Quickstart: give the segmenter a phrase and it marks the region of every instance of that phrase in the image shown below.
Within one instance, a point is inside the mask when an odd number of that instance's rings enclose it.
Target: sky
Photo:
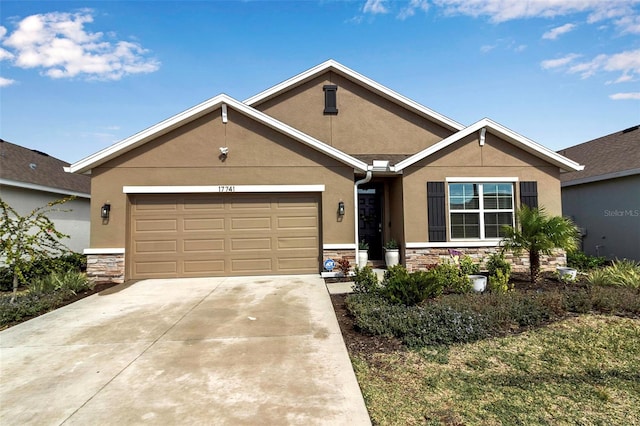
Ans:
[[[485,116],[551,149],[558,150],[640,124],[640,0],[386,0],[223,1],[0,1],[0,138],[73,163],[222,92],[241,101],[331,58],[424,106],[468,126]]]

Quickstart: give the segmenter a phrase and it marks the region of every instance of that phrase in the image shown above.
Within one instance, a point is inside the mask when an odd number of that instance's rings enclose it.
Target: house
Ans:
[[[63,169],[70,164],[39,151],[26,148],[0,139],[0,197],[21,215],[27,214],[34,209],[45,205],[49,202],[74,195],[75,199],[60,206],[60,210],[71,210],[51,212],[48,216],[54,223],[57,229],[71,237],[61,241],[72,250],[81,253],[89,244],[90,220],[90,180],[89,176],[68,174]]]
[[[560,151],[561,155],[566,155],[585,165],[585,170],[566,173],[561,175],[563,214],[572,218],[582,230],[582,249],[587,254],[595,256],[604,256],[610,259],[625,258],[640,261],[640,125],[625,129]]]
[[[358,241],[369,242],[369,259],[381,259],[383,243],[392,238],[401,244],[401,261],[411,271],[436,262],[454,248],[478,258],[496,250],[501,236],[500,225],[514,223],[514,212],[521,203],[546,206],[551,213],[561,214],[560,171],[579,171],[582,166],[486,118],[467,127],[409,99],[331,59],[241,102],[223,93],[71,165],[69,172],[92,174],[92,224],[88,271],[94,279],[122,280],[161,277],[320,273],[325,259],[357,259]],[[563,253],[546,261],[549,266],[564,260]],[[527,257],[512,260],[522,267]]]

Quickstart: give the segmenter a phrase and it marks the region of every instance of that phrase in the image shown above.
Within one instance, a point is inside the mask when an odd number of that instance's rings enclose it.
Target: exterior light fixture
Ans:
[[[106,203],[101,207],[101,218],[104,219],[108,219],[110,214],[110,210],[111,208],[110,204]]]
[[[338,215],[343,216],[345,213],[345,206],[343,201],[340,201],[338,204]]]

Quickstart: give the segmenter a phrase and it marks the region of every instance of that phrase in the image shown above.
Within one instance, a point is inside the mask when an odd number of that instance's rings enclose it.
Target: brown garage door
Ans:
[[[318,196],[314,194],[207,194],[131,195],[129,262],[129,276],[133,279],[171,277],[313,273],[319,272]]]

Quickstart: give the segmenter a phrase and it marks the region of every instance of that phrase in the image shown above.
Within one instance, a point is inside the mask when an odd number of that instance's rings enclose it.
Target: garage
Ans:
[[[313,273],[319,272],[319,198],[317,194],[280,193],[241,194],[237,193],[209,193],[205,194],[130,194],[128,262],[128,276],[133,279],[216,276],[267,275]]]

